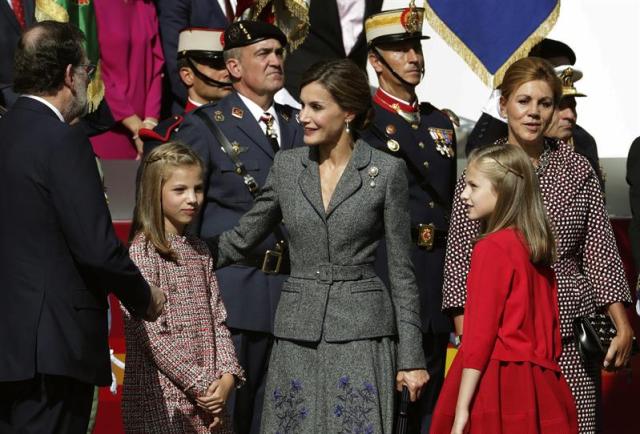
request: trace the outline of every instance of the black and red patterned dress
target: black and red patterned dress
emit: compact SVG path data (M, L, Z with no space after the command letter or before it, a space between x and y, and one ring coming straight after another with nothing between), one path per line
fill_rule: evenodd
M572 391L577 407L580 433L596 433L600 420L597 399L600 392L600 364L584 364L577 351L573 338L571 323L578 316L590 314L615 302L631 303L630 293L596 174L585 158L577 154L566 144L547 138L537 171L543 200L556 235L558 259L553 266L558 282L558 294L560 314L560 326L563 350L560 362L561 369ZM445 263L443 295L443 310L464 308L466 297L466 280L469 269L472 242L479 232L479 223L468 219L465 208L460 198L464 185L464 173L456 185Z

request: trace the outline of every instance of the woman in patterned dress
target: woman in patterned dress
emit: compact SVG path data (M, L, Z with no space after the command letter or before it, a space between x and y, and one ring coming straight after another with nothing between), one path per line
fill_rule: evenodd
M579 356L574 340L571 323L574 318L605 309L613 319L618 331L604 362L605 367L617 368L625 365L629 359L633 333L623 305L632 301L597 177L586 159L575 153L566 143L543 137L561 96L561 85L551 66L542 59L531 57L517 61L507 70L502 85L501 114L508 119L508 137L497 142L518 144L527 152L536 168L545 205L556 234L558 258L553 267L557 277L561 332L563 351L560 360L561 369L571 388L577 407L580 433L595 433L599 429L600 365L596 363L584 363ZM454 200L445 264L443 295L443 308L453 314L457 333L463 335L463 311L466 298L466 277L469 270L472 242L479 233L478 223L468 219L465 207L459 197L465 184L463 173L457 184Z
M225 324L226 312L219 294L212 258L205 244L197 238L184 232L184 228L196 215L203 198L202 174L204 165L194 151L182 144L168 143L154 149L144 160L132 231L134 235L129 254L147 281L162 288L167 296L166 308L156 322L150 323L135 319L123 308L125 322L126 356L122 410L125 431L129 433L164 433L168 434L197 433L232 433L232 427L225 408L225 402L236 381L243 381L243 372L237 361L230 333Z

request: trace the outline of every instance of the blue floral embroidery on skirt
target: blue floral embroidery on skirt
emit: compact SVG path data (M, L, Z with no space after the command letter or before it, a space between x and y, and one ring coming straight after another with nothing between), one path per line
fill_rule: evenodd
M297 432L301 427L302 421L309 415L309 410L304 406L305 400L302 395L303 389L302 384L298 379L293 379L290 383L288 391L281 391L280 388L274 388L273 397L276 418L278 422L278 429L275 434L292 434Z
M374 434L373 425L370 420L370 413L375 409L377 392L373 385L365 381L360 388L354 387L351 383L349 376L341 376L337 386L340 391L337 397L338 403L334 408L334 416L341 419L342 425L339 434Z

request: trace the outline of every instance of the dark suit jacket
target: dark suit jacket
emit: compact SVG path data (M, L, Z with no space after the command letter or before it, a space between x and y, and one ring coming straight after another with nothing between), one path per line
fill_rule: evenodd
M219 239L219 264L239 260L283 219L290 235L291 276L286 282L276 314L274 335L282 339L311 342L340 342L398 335L397 370L423 368L425 364L421 341L418 292L409 253L410 238L406 168L404 162L374 149L361 140L356 143L351 160L346 166L326 210L322 202L317 147L303 147L278 153L263 191L253 207L233 230L224 233ZM376 248L384 237L389 253L390 286L386 287L372 271Z
M310 28L308 36L300 47L288 55L285 64L285 72L286 88L295 98L299 100L299 90L302 74L312 65L317 62L331 59L344 58L349 58L364 70L367 62L367 47L364 27L355 45L350 53L345 53L337 4L335 0L311 0L309 11ZM366 0L365 13L365 19L371 15L380 11L382 6L382 0Z
M20 27L13 11L6 0L0 2L0 90L0 105L10 106L18 96L11 91L10 87L13 82L13 73L14 55L22 30ZM23 0L26 26L30 26L35 22L34 11L35 0Z
M438 151L429 129L434 128L450 131L453 139L452 146L456 150L454 129L451 120L443 113L428 103L420 104L421 121L419 129L413 129L410 124L397 114L388 111L374 103L375 115L372 127L363 133L363 138L374 147L387 152L406 161L408 167L409 193L409 206L412 228L416 229L418 224L426 224L433 223L437 228L445 232L448 228L448 213L450 209L456 177L456 157L449 158ZM422 332L426 333L430 330L436 333L447 333L452 330L450 318L441 311L445 242L437 242L431 251L417 246L416 242L412 240L410 250L416 274L420 296ZM388 280L387 257L384 243L381 243L376 260L376 269L384 280ZM438 193L439 199L445 201L446 208L442 207L421 184L427 183ZM401 148L395 152L388 152L387 140L396 140Z
M640 273L640 136L633 141L629 152L627 162L627 167L626 180L630 187L629 192L630 206L632 215L632 219L630 224L629 231L633 256L636 269Z
M219 29L225 29L228 23L225 13L221 9L217 0L156 0L156 7L165 61L165 89L164 94L166 99L163 103L163 113L165 118L174 113L182 113L187 97L186 89L178 74L177 65L177 48L180 30L190 27L199 27Z
M240 148L239 157L259 185L263 186L274 159L274 154L266 136L237 93L233 92L219 102L203 106L186 115L185 119L174 138L193 147L204 160L207 172L205 183L205 199L198 232L201 237L213 237L235 226L242 215L252 207L254 201L241 176L235 173L234 164L224 152L213 134L195 113L202 112L217 124L230 142L237 142ZM284 279L283 275L267 275L253 266L235 265L217 271L218 281L228 314L227 325L237 329L269 332L273 331L273 318ZM276 105L281 133L281 149L288 149L303 143L302 131L295 119L295 111L289 107ZM247 254L254 258L262 258L267 249L274 249L276 242L275 236L271 233Z
M22 96L0 121L0 202L3 211L0 215L0 344L0 381L28 380L38 373L68 376L90 384L108 385L111 381L107 336L107 292L112 290L135 315L143 314L149 302L149 287L115 235L90 143L82 129L61 122L52 110L42 103Z

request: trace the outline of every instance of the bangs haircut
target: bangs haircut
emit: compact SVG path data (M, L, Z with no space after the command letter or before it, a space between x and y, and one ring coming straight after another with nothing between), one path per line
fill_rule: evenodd
M470 156L468 166L472 166L490 181L497 196L495 208L488 220L482 223L480 239L488 234L510 227L517 228L522 235L529 249L531 263L538 264L550 265L556 260L556 247L554 234L548 218L539 187L538 179L528 155L518 146L507 144L505 145L496 145L474 150Z
M189 147L179 142L169 142L155 148L146 156L141 164L143 165L139 188L137 194L131 233L130 241L141 232L145 236L147 241L156 249L161 256L172 261L177 262L177 256L171 248L165 233L164 217L162 209L162 190L166 182L171 176L176 168L188 166L198 166L204 176L204 164L198 155Z

